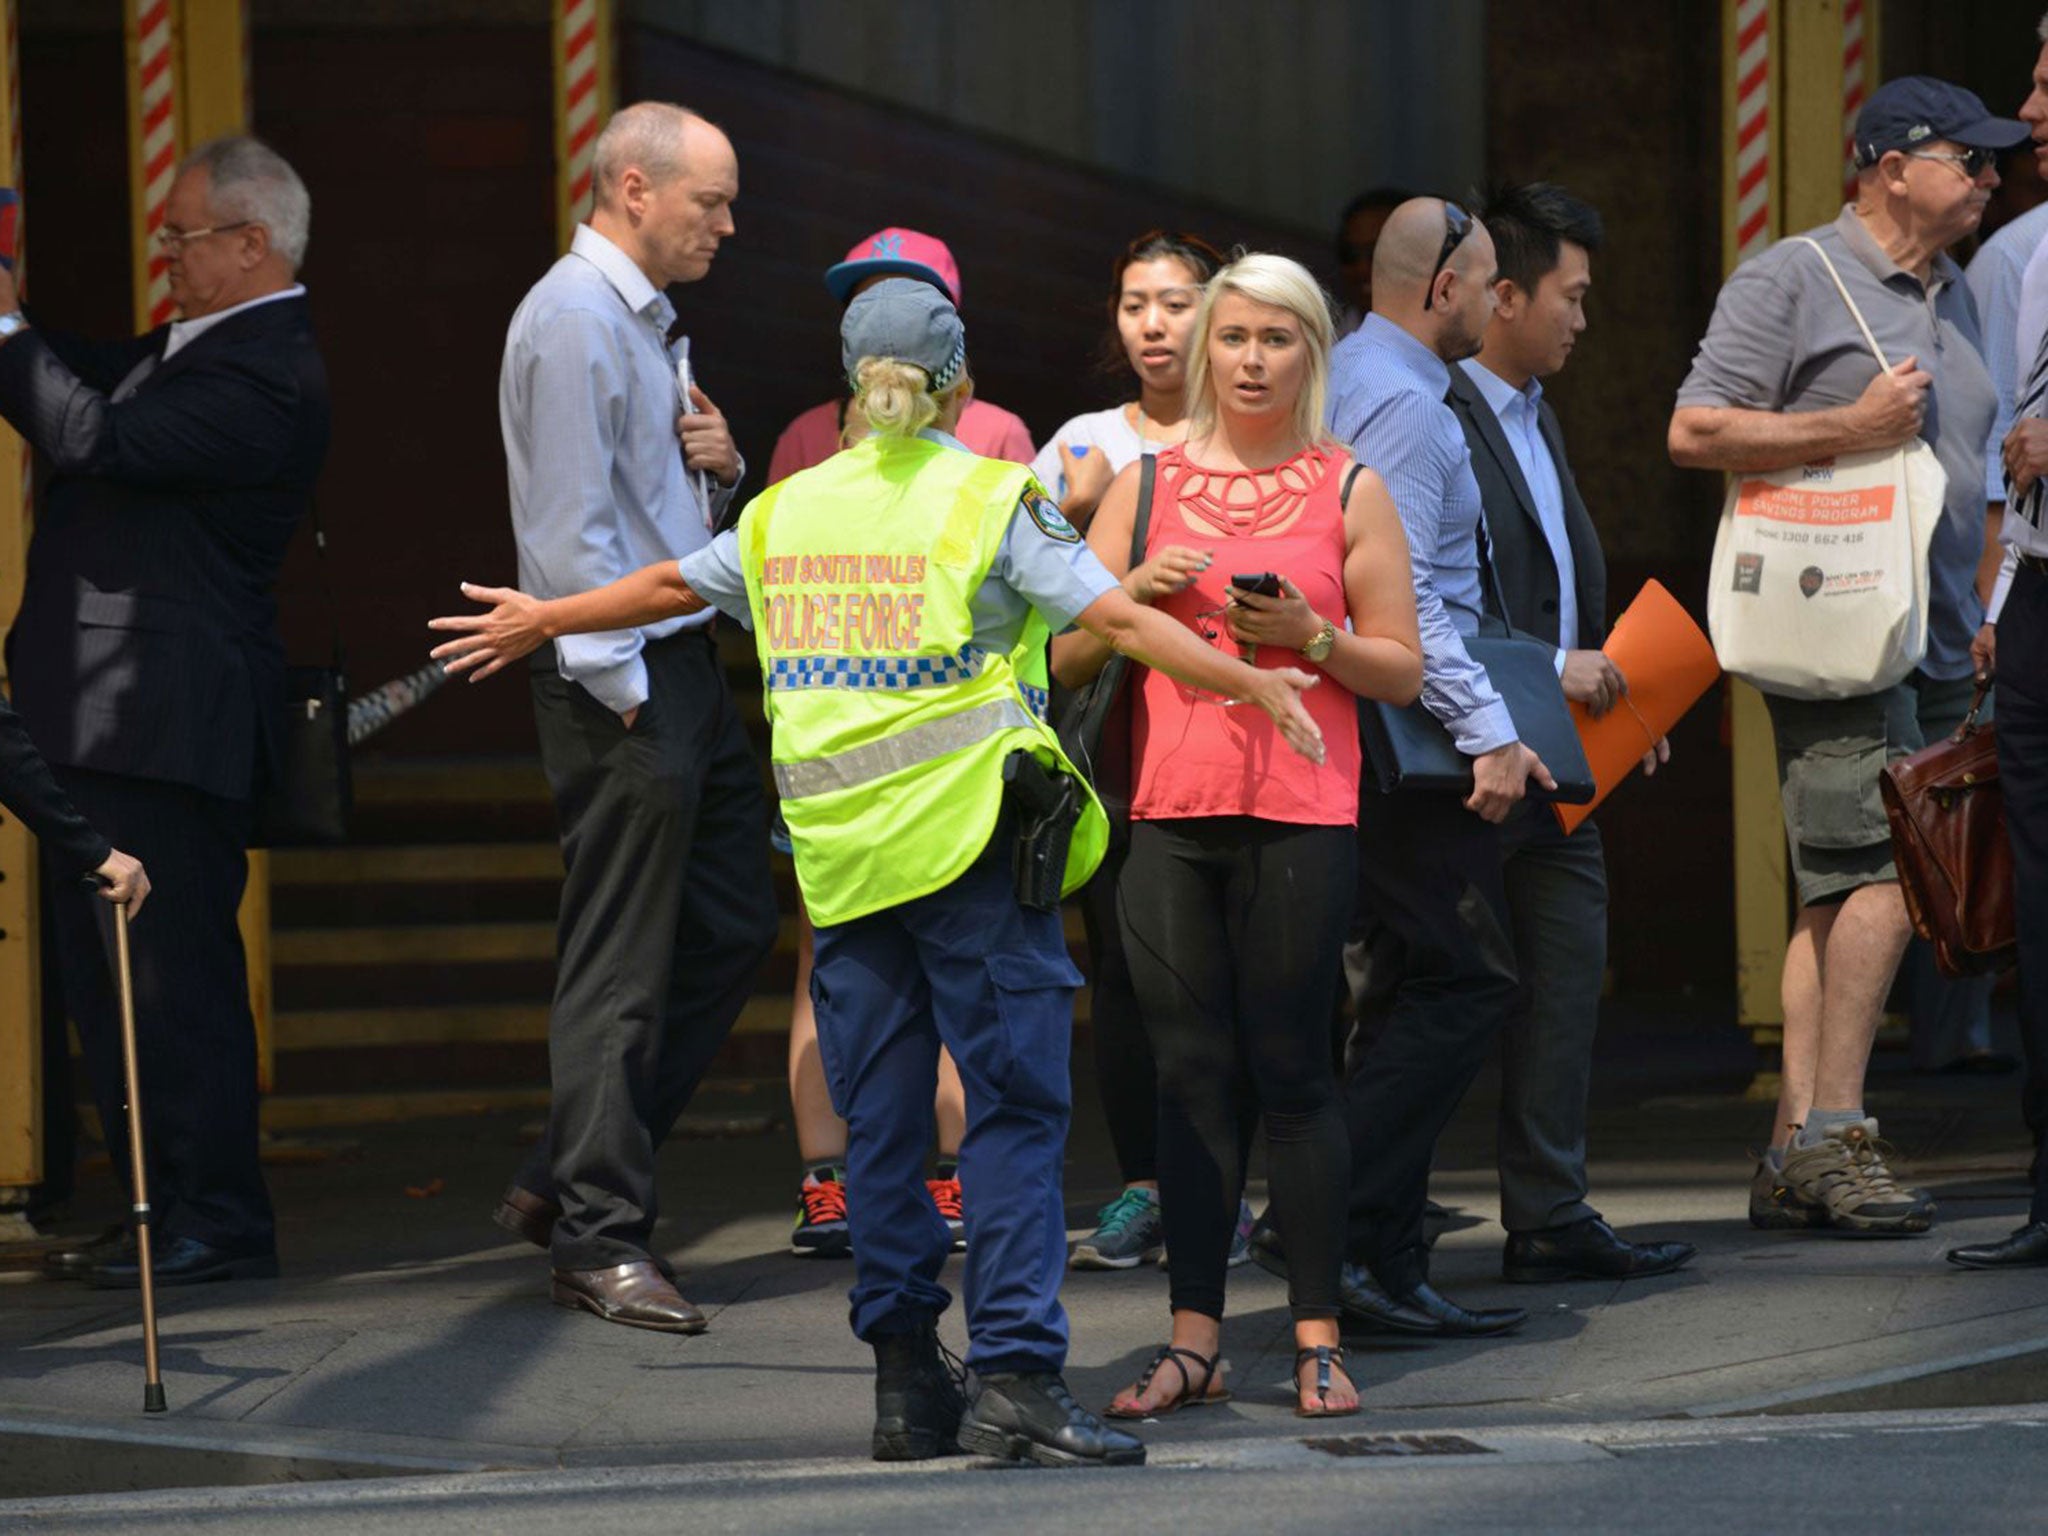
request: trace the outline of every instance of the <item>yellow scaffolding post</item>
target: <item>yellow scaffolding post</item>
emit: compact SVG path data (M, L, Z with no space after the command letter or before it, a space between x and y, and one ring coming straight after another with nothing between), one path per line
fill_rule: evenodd
M1788 929L1787 851L1784 843L1772 732L1762 696L1746 683L1729 680L1734 835L1737 1019L1759 1047L1775 1046L1781 1039L1780 983ZM1782 30L1779 0L1723 0L1723 249L1725 270L1768 246L1780 233ZM1775 1095L1776 1083L1761 1074L1752 1092Z
M577 224L589 210L591 191L591 153L595 138L615 109L614 0L552 0L551 46L554 95L557 230L559 247L566 252Z
M41 1118L42 1078L37 883L34 840L13 816L0 813L0 1236L28 1235L4 1230L20 1223L13 1213L20 1191L42 1179ZM20 436L0 423L0 613L11 623L21 595L30 522L27 450ZM17 0L0 0L0 27L4 27L5 80L0 92L0 154L6 154L6 184L18 189L22 184ZM24 276L25 220L17 228L16 278Z

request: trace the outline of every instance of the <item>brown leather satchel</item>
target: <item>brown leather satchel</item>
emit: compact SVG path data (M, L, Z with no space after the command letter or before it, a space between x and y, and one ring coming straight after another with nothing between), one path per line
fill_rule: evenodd
M2016 957L2013 860L2006 830L1996 751L1995 723L1976 721L1989 684L1980 684L1969 714L1951 737L1884 767L1880 780L1903 897L1916 934L1933 944L1939 970L1952 977L1982 974L2012 963Z

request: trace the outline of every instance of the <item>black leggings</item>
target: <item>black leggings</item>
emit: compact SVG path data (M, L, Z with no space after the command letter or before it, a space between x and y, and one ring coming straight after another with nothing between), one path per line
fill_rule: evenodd
M1272 1207L1290 1263L1290 1306L1296 1319L1335 1317L1349 1184L1348 1140L1331 1060L1328 1003L1355 897L1356 832L1350 826L1299 826L1243 816L1136 822L1118 890L1118 913L1128 963L1156 1058L1159 1083L1159 1168L1174 1309L1222 1317L1228 1249L1243 1187L1242 1113L1254 1104L1265 1116Z
M1128 844L1120 837L1113 837L1110 852L1082 894L1081 904L1089 954L1090 1012L1099 1093L1123 1184L1156 1181L1157 1073L1125 956L1116 917L1116 890Z

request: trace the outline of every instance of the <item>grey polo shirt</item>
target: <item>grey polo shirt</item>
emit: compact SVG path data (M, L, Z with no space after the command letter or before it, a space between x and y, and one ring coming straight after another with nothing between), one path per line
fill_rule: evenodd
M1826 251L1892 365L1911 355L1933 377L1921 437L1933 448L1948 478L1944 515L1931 546L1928 650L1921 667L1929 676L1946 681L1972 675L1968 646L1983 618L1974 583L1984 535L1985 443L1998 400L1981 352L1976 309L1958 266L1945 255L1936 256L1927 287L1887 256L1848 205L1832 224L1804 232ZM1788 238L1739 266L1724 285L1691 370L1678 393L1676 405L1801 412L1854 404L1879 368L1825 267L1811 248Z

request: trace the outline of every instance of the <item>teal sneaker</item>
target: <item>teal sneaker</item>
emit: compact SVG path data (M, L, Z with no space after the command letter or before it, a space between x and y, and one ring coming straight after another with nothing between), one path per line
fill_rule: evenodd
M1074 1269L1123 1270L1158 1261L1163 1252L1163 1219L1157 1191L1135 1186L1126 1188L1098 1212L1098 1228L1075 1246L1069 1262Z
M1227 1267L1235 1268L1249 1261L1251 1257L1250 1240L1255 1224L1255 1218L1247 1200L1241 1200L1239 1213L1227 1259Z
M1233 1268L1241 1266L1252 1258L1251 1239L1257 1223L1247 1200L1241 1198L1240 1207L1227 1256L1226 1267ZM1158 1259L1161 1269L1167 1269L1171 1263L1163 1247Z

